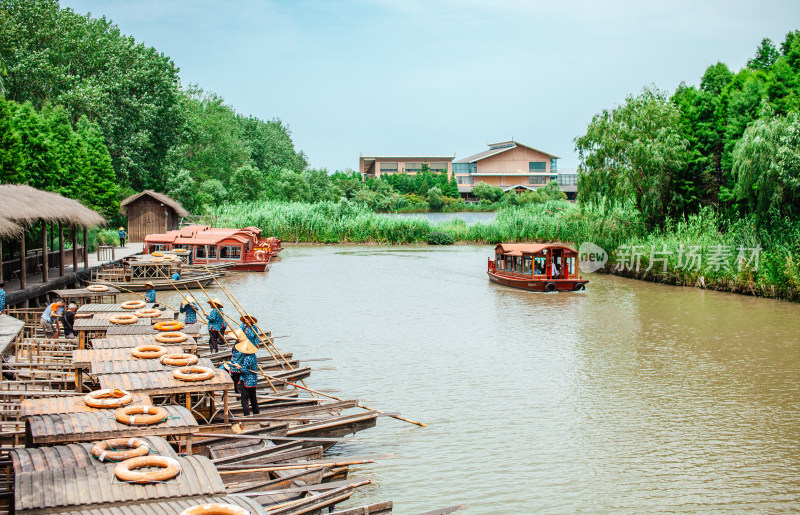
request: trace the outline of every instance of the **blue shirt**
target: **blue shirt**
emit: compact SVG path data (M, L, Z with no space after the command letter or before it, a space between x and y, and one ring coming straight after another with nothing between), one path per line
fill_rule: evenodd
M119 238L121 239L125 238L126 234L127 233L123 230L120 230L119 233Z
M254 372L258 370L258 362L256 354L243 354L241 376L240 376L246 387L256 387L258 379L257 374Z
M214 307L209 313L207 317L209 331L213 330L220 331L224 325L224 320L222 315L218 309Z
M244 321L240 327L247 337L250 342L257 347L260 345L260 341L254 330L253 330L252 326L248 326Z
M172 274L171 279L171 280L175 281L180 280L180 274L176 272Z
M151 303L155 303L156 299L156 296L155 289L149 289L145 294L145 296L146 302Z
M197 313L198 307L193 303L188 303L180 308L180 312L185 314L185 324L193 324L197 322Z
M51 303L51 304L47 306L42 315L41 318L48 322L52 322L52 315L60 316L63 311L63 307L59 307L55 313L53 313L53 307L55 303Z
M239 373L241 369L236 367L237 363L241 368L242 360L245 355L234 348L232 350L232 354L231 358L230 363L225 363L219 367L225 370L231 374L234 373Z
M6 294L4 290L5 289L0 288L0 311L4 311L5 310L6 300Z

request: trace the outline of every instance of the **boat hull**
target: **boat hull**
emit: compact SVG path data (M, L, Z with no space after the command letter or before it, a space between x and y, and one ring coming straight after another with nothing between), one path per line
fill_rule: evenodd
M491 282L505 286L531 291L540 292L571 291L582 290L589 281L580 279L546 279L544 280L527 277L514 276L488 271L487 273Z
M141 292L146 291L145 282L152 282L154 289L158 291L172 290L176 287L184 286L189 287L195 287L198 282L203 286L207 286L215 279L207 275L202 277L183 279L175 281L157 280L129 282L111 281L100 279L93 280L91 284L97 284L122 288L122 289L137 292Z

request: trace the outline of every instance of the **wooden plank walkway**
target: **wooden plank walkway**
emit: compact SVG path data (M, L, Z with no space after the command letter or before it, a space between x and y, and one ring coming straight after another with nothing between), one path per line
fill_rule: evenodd
M15 343L18 336L23 329L24 325L23 321L7 315L0 315L0 355L8 355L11 346Z

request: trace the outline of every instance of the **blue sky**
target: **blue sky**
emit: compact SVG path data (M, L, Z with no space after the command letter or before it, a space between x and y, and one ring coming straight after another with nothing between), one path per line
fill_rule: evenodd
M359 155L453 155L459 158L485 150L488 143L512 138L561 157L560 169L577 167L573 138L583 133L592 116L623 101L649 84L671 91L682 81L696 85L707 66L722 60L735 71L745 65L764 36L780 44L787 32L800 28L800 1L684 0L494 0L353 0L241 1L181 0L61 0L61 6L113 20L122 31L170 56L180 68L183 84L195 83L224 97L238 112L266 119L280 118L292 131L296 147L306 152L312 167L357 169Z

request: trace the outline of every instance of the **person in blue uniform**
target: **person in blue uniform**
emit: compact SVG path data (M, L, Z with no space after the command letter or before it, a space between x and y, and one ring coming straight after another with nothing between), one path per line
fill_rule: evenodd
M240 385L240 379L244 355L236 349L236 346L233 347L230 361L223 363L220 367L229 373L233 381L235 391L240 397L240 401L243 402L242 398L244 394ZM246 335L240 330L236 330L234 333L239 341L246 339Z
M180 306L180 313L185 313L185 325L193 324L197 322L197 312L199 311L199 307L196 305L195 300L192 296L187 296L189 297L184 298Z
M240 317L241 324L240 328L244 333L250 342L257 347L260 345L260 339L256 333L256 329L255 324L257 323L257 319L253 316L248 314L247 315Z
M4 290L4 282L0 280L0 314L3 314L6 308L6 294Z
M235 346L235 350L241 354L240 363L241 368L239 381L242 406L244 416L249 416L251 408L254 415L259 414L259 408L256 395L258 376L258 363L256 353L257 349L245 335L240 330L236 332L239 341Z
M121 247L124 247L127 234L123 227L119 227L119 233L118 231Z
M211 352L214 353L218 352L219 346L220 344L224 344L224 334L226 327L222 312L223 306L218 298L215 298L207 301L213 309L208 313L207 317L209 337L209 344Z
M156 295L153 283L151 282L146 282L144 286L146 290L145 295L145 299L147 303L156 303Z
M170 278L172 281L176 281L180 280L181 277L179 273L177 272L176 272L172 274Z

